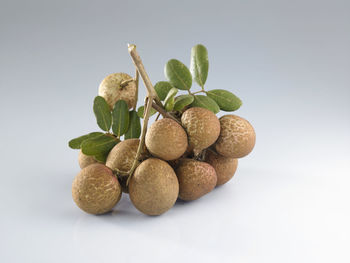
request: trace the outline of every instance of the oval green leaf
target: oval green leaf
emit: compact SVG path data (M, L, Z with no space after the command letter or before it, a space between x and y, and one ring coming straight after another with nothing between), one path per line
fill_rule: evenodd
M96 96L94 100L93 110L96 117L97 123L100 128L105 131L109 131L109 130L111 127L112 122L112 118L109 105L107 103L104 98L100 96Z
M174 87L181 90L188 90L191 88L192 82L192 76L189 70L183 63L178 60L174 59L170 59L165 66L165 76Z
M126 133L128 129L129 125L129 115L128 104L123 100L118 100L115 104L112 113L112 130L114 134L118 137L120 137Z
M241 107L242 103L242 102L237 96L230 92L225 90L219 89L215 89L217 90L211 90L206 93L208 97L212 98L219 106L221 110L226 111L233 111L237 110Z
M169 92L173 86L169 83L171 82L165 81L160 81L155 84L154 89L155 89L158 96L161 101L163 101L166 97Z
M86 140L94 138L100 136L104 135L103 134L102 132L93 132L88 134L87 134L73 139L69 141L69 147L73 149L79 149L81 148L81 144Z
M118 139L110 135L104 134L100 136L84 141L81 146L82 152L87 155L96 157L95 158L95 159L101 162L105 162L109 152L119 141Z
M174 88L172 88L167 95L167 96L164 102L165 106L165 110L168 111L168 112L173 110L174 104L175 102L174 98L178 91L178 89Z
M127 139L135 138L139 138L141 134L141 127L140 118L137 113L137 112L133 110L134 111L130 111L130 122L128 130L125 135L124 138Z
M184 109L183 108L191 104L194 100L194 96L192 95L181 95L175 98L174 110L176 111L180 111Z
M192 74L193 78L198 84L199 86L204 87L204 85L207 79L209 66L208 57L208 53L206 47L200 44L198 44L191 49L191 55L190 70Z
M220 109L218 105L214 100L209 97L202 95L196 95L195 94L193 104L192 102L191 107L200 107L205 108L215 113L215 114L219 112L220 110Z
M145 117L144 116L144 106L140 106L137 111L137 115L141 118ZM154 115L157 111L153 108L151 108L150 112L150 116Z

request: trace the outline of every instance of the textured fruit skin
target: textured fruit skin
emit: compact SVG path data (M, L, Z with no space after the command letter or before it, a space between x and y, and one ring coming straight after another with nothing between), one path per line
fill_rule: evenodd
M137 151L140 139L128 139L119 143L112 149L108 155L106 162L106 166L116 172L119 171L128 173L131 168L133 164ZM126 185L127 177L126 175L119 175L119 180L122 187L123 192L128 193L128 189ZM141 155L139 159L144 159L150 155L145 148L144 151Z
M168 118L164 118L153 123L148 130L146 134L145 143L147 148L152 155L167 161L177 159L182 156L185 152L188 146L188 140L187 135L184 129L175 121Z
M217 178L215 170L212 166L207 163L198 161L191 159L182 159L178 165L176 169L176 174L178 178L180 187L179 192L179 198L183 200L188 201L195 200L212 191L215 187L217 182Z
M113 171L117 171L118 170L124 172L128 172L131 168L135 158L140 140L138 139L127 139L115 145L108 155L106 162L106 166L113 170ZM142 159L147 157L149 155L148 154L145 150L144 153L139 157Z
M78 158L78 162L81 169L82 169L92 164L97 163L99 162L93 158L95 157L91 156L90 156L83 154L81 150L79 152Z
M125 73L114 73L109 75L100 83L99 90L98 94L104 98L109 105L111 109L113 108L115 103L119 100L125 100L127 103L130 110L135 102L135 95L137 91L135 82L133 81L129 82L123 89L120 85L122 81L128 80L132 78L132 77Z
M173 206L177 199L179 191L179 184L175 173L171 166L164 161L156 158L151 158L144 161L138 166L130 180L129 187L129 195L132 202L138 210L148 215L159 215L167 211Z
M181 119L182 124L185 128L189 138L189 142L190 148L194 150L195 155L199 154L203 149L207 148L213 144L217 139L220 133L220 123L216 115L212 112L206 109L198 107L194 107L185 111L182 116Z
M88 166L81 170L75 178L72 185L72 195L73 199L78 206L80 208L84 211L91 214L102 214L110 211L117 203L121 197L121 187L117 179L109 168L102 164L96 163Z
M237 158L241 158L249 154L253 149L255 145L256 137L254 129L250 123L246 120L238 116L234 115L226 115L220 118L221 131L220 135L215 145L215 148L218 153L226 157Z
M213 151L209 150L207 150L205 157L205 162L209 163L215 170L216 172L217 177L217 181L216 186L218 186L224 184L230 180L234 175L237 169L238 164L238 160L233 158L221 156Z

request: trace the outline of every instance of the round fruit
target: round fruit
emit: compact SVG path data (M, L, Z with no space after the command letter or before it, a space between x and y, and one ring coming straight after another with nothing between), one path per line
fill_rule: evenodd
M108 155L106 162L106 166L116 172L120 172L127 173L132 167L137 151L140 140L138 139L128 139L119 143L112 149ZM126 182L128 176L124 174L119 174L119 178L122 188L123 192L128 193L128 190L126 186ZM145 159L148 155L147 151L144 147L144 150L140 157L140 160Z
M126 80L132 79L132 77L125 73L114 73L109 75L102 81L100 85L98 94L104 98L109 105L111 109L113 108L115 103L119 100L124 100L127 102L129 109L132 108L135 102L135 97L137 90L136 86L135 81L131 81L126 85L122 87L121 83Z
M256 138L255 132L253 127L248 121L238 116L234 115L226 115L220 118L221 131L220 135L215 145L216 151L220 154L226 157L236 158L240 158L245 156L249 154L253 149L255 144Z
M205 161L211 165L215 169L217 177L217 181L216 186L224 184L230 180L234 175L237 169L238 164L238 160L233 158L221 156L213 151L209 150L207 150L205 157Z
M217 182L217 178L215 170L212 166L207 163L198 161L191 159L182 159L178 165L176 170L176 174L178 178L180 187L179 192L179 198L186 201L195 200L212 191L215 187Z
M198 107L194 107L185 111L181 117L181 121L187 132L189 139L190 148L194 151L195 155L198 155L203 149L207 148L214 143L217 139L220 133L220 124L218 119L214 113L209 110L202 108Z
M129 195L132 202L138 210L148 215L159 215L167 211L173 206L177 199L179 191L179 184L174 170L165 161L155 158L151 158L144 161L138 166L130 180L129 187Z
M119 143L115 146L113 148L108 155L106 162L106 166L115 171L128 172L131 168L135 159L140 140L138 139L128 139ZM140 159L142 159L146 158L148 154L147 153L145 148L142 155L141 153Z
M73 199L78 206L80 208L84 211L91 214L102 214L107 212L111 210L117 203L121 197L121 187L117 179L109 168L102 164L96 163L88 166L81 170L74 180L72 186L72 193Z
M81 150L80 150L78 158L78 162L81 169L82 169L92 164L97 163L97 160L92 156L90 156L83 154Z
M168 118L164 118L153 123L146 133L145 144L150 153L156 157L160 158L164 160L173 160L177 159L182 156L185 152L188 146L188 140L187 135L184 129L177 122L173 120Z

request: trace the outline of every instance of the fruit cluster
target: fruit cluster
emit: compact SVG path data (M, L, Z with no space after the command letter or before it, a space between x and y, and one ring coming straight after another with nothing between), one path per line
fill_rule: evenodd
M100 85L99 94L94 101L94 111L98 126L105 132L93 132L70 141L69 146L74 149L79 149L79 164L82 169L73 181L72 192L75 203L87 213L100 214L110 211L119 201L123 192L128 193L131 201L138 210L148 215L159 215L170 209L178 198L186 201L195 200L212 191L216 186L224 184L230 180L236 172L238 160L251 152L255 144L255 131L248 121L236 115L224 115L220 119L215 115L220 111L236 111L241 105L241 100L229 91L223 90L205 91L204 86L208 73L208 58L207 49L202 45L197 45L192 48L190 70L180 61L173 59L168 61L165 67L165 75L168 81L160 81L153 87L150 81L134 45L129 45L129 52L137 70L134 78L124 73L117 73L107 76ZM136 110L139 76L140 75L148 91L145 104ZM202 90L195 92L191 92L192 78L197 82ZM158 116L153 124L148 128L149 117L158 112ZM176 96L179 90L186 90L188 94ZM141 118L143 118L143 125L141 129Z

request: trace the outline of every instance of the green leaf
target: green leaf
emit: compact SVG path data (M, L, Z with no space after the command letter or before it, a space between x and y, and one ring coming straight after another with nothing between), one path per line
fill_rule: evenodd
M140 106L137 111L137 115L141 118L143 118L144 114L144 106ZM150 112L150 116L154 115L157 111L153 108L151 108Z
M105 162L109 152L119 141L118 139L113 137L113 136L105 134L101 135L103 136L100 136L87 140L82 143L81 148L83 153L90 156L94 156L96 160L103 162Z
M133 110L134 111L130 111L130 121L129 128L124 137L125 139L138 138L140 137L141 133L141 127L140 118L137 113L137 112Z
M219 106L217 104L214 100L209 97L202 95L195 95L193 103L192 102L191 107L200 107L205 108L215 113L215 114L219 112L220 110Z
M106 163L106 162L109 152L106 154L105 153L93 155L94 159L102 163Z
M225 90L219 89L215 89L217 90L213 90L206 92L207 96L213 99L219 106L221 110L226 111L234 111L240 108L242 104L242 102L237 96L230 92Z
M185 107L188 105L190 105L194 100L194 96L192 95L181 95L175 98L174 110L176 111L180 111Z
M200 44L199 44L195 46L194 46L191 51L191 58L190 69L194 80L202 87L203 87L207 79L208 73L209 64L208 59L208 53L206 47Z
M79 149L81 148L81 144L86 140L90 139L103 135L103 133L101 132L94 132L87 134L73 139L69 141L69 147L73 149Z
M191 88L192 82L192 76L188 68L181 62L175 59L170 59L167 63L165 67L165 76L174 87L181 90L188 90Z
M114 134L118 137L119 137L125 134L128 129L129 123L129 113L128 104L123 100L118 100L115 104L112 113L112 119L113 121L112 126L112 130Z
M165 110L168 111L168 112L173 110L174 104L175 103L174 98L178 91L178 89L174 88L172 88L167 95L167 96L164 102L165 106Z
M103 130L105 131L109 131L110 128L112 123L112 118L109 106L103 97L99 96L96 96L94 100L93 110L95 114L98 126Z
M155 84L154 89L155 89L158 96L161 101L163 101L165 99L171 88L173 88L173 86L169 83L171 82L165 81L160 81Z

